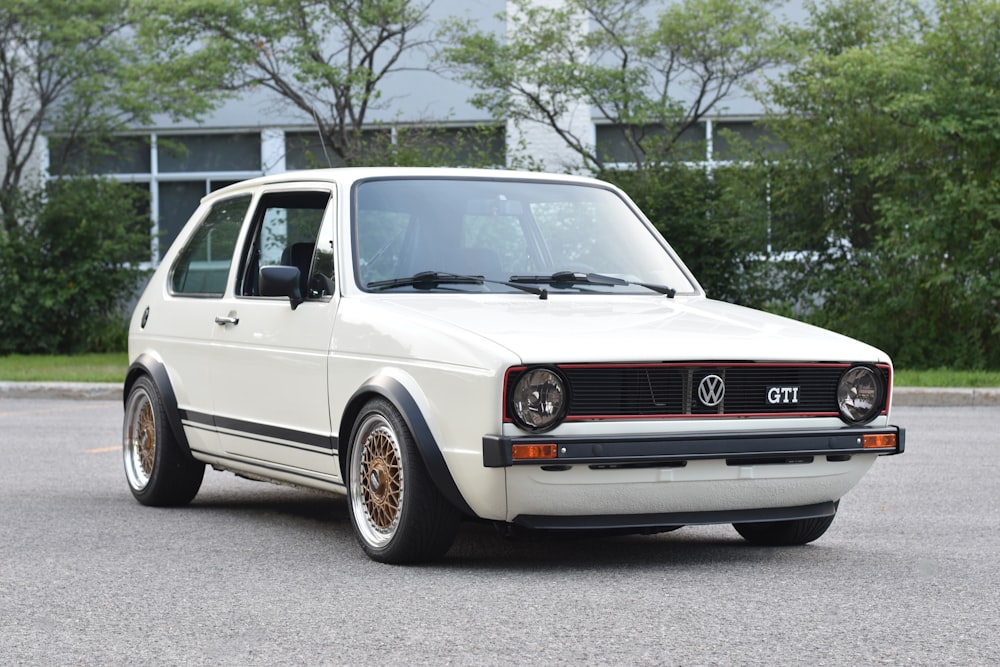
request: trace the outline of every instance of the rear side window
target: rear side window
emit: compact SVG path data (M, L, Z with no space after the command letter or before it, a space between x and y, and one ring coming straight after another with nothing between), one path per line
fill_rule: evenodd
M252 198L248 195L219 202L213 206L179 255L172 269L170 284L172 293L179 295L220 297L224 295L227 281L241 227Z

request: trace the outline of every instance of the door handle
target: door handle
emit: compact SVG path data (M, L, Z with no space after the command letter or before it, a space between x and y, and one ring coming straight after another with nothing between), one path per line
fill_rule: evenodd
M222 326L229 325L229 324L236 325L239 323L239 318L234 315L236 314L231 314L227 316L215 316L215 323Z

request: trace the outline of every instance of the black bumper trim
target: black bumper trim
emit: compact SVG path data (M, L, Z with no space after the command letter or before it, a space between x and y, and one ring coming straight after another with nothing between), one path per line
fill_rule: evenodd
M724 459L731 460L834 455L839 456L867 453L885 455L898 454L904 452L905 432L903 428L891 426L884 428L852 428L811 431L737 432L666 434L646 436L574 436L552 437L537 436L515 437L488 435L483 437L483 462L485 467L508 467L514 465L588 464L650 464L703 459ZM557 458L522 461L512 461L512 445L556 444ZM896 449L865 449L861 444L862 435L896 435Z
M690 525L768 522L806 519L833 516L837 511L837 501L829 501L811 505L791 507L716 511L623 515L561 516L519 515L511 522L515 525L529 529L562 531L583 530L644 530L667 529Z

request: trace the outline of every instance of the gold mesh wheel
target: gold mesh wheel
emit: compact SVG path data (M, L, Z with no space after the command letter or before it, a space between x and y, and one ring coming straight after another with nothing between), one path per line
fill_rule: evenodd
M160 391L149 376L139 376L131 386L125 404L122 441L124 466L128 485L134 497L142 504L154 506L178 506L188 504L199 491L206 466L183 448L169 424L169 414L165 408Z
M379 428L370 435L362 454L362 486L366 508L371 521L380 529L389 529L398 515L401 502L402 470L392 432L384 428Z
M346 456L344 473L347 486L349 514L356 537L367 555L376 561L388 563L407 563L422 562L442 557L452 544L461 518L460 514L442 495L428 474L419 446L399 409L385 398L375 396L364 406L355 422Z
M147 485L153 472L157 441L155 418L151 398L144 388L132 392L127 403L123 439L124 459L127 481L135 491L142 491Z
M399 525L404 503L404 474L398 437L391 425L382 414L372 413L363 420L356 433L351 453L350 465L351 507L361 538L369 545L376 548L383 546L392 540Z

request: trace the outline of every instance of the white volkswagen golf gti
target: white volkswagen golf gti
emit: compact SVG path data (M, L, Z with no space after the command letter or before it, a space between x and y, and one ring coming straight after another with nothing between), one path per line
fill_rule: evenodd
M362 549L374 560L393 563L424 561L445 555L465 518L533 531L667 531L689 524L732 523L743 538L762 545L798 545L818 539L832 522L840 501L880 456L904 451L904 431L889 423L892 365L884 352L840 335L780 317L709 299L669 245L623 192L600 180L547 174L468 170L371 168L319 170L265 177L227 187L206 197L164 257L138 303L130 327L123 438L125 477L139 503L162 506L188 504L199 491L206 465L247 477L347 494L351 522Z

